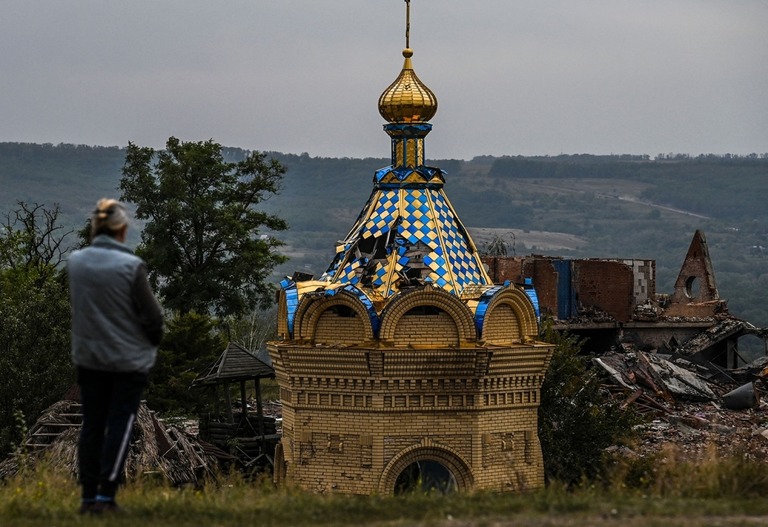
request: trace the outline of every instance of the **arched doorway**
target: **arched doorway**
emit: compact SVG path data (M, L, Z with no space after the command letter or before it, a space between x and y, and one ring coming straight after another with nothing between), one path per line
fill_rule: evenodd
M384 469L379 487L382 493L391 494L402 494L410 492L430 492L451 493L468 491L473 485L473 479L468 466L458 454L445 447L432 444L427 440L421 444L409 447L402 451L391 460Z
M394 494L397 495L413 492L426 493L452 494L458 491L458 485L455 477L449 469L437 461L426 459L413 462L409 465L400 473L395 482L394 489Z

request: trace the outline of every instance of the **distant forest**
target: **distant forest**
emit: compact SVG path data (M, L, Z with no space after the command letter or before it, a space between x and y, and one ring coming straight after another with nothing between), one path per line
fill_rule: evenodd
M477 157L471 160L431 160L427 163L447 171L445 190L464 224L475 234L475 242L482 251L494 235L505 241L510 255L538 254L584 258L649 258L657 261L657 293L671 291L695 229L702 229L706 235L721 297L727 299L731 313L762 327L768 324L768 154L687 156L670 154L655 156L616 155L606 156L586 155ZM287 168L281 192L264 204L269 211L278 213L290 222L290 231L281 234L290 261L279 269L280 274L290 274L295 270L321 274L333 255L335 242L346 235L371 192L374 170L390 164L387 158L324 158L269 152ZM60 206L64 225L80 229L97 198L117 195L125 148L60 144L0 143L0 211L4 216L21 202ZM579 241L552 247L544 233L561 233ZM224 152L229 161L241 159L247 151L228 147Z

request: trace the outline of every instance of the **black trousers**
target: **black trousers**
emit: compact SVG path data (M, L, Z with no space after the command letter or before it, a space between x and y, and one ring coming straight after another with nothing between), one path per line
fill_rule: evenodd
M133 426L143 390L147 384L148 374L139 372L109 372L92 370L80 367L77 371L82 403L83 421L78 448L79 468L79 476L83 499L93 499L98 494L114 498L121 479L126 456L129 449Z

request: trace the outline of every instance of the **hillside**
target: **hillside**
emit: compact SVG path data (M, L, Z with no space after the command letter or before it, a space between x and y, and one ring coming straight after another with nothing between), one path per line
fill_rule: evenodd
M446 170L446 193L481 250L497 235L507 242L509 254L541 254L571 257L628 258L651 258L657 261L657 291L670 292L695 229L702 229L706 234L721 296L728 299L731 312L758 325L768 326L768 308L764 299L768 286L768 211L763 202L768 193L768 156L666 156L653 159L643 156L566 155L549 157L478 157L470 161L430 159L429 164ZM264 207L288 219L292 229L282 235L291 261L278 271L282 275L298 270L320 274L333 257L335 241L344 237L371 193L373 172L389 163L388 159L313 158L306 155L269 153L288 168L281 193L266 202ZM60 204L65 225L81 226L94 202L101 196L116 195L125 150L118 147L0 143L0 210L5 215L19 200L49 205ZM225 156L233 161L245 155L243 149L225 149Z

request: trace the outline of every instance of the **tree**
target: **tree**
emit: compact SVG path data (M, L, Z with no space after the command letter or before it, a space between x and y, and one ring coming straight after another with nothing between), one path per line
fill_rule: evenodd
M58 222L60 209L57 203L51 210L40 204L28 204L20 200L17 204L18 208L6 214L4 222L0 227L0 267L12 270L34 270L38 280L43 282L58 272L60 266L68 249L63 243L73 230L66 231Z
M0 454L7 453L13 444L22 439L16 435L17 414L22 414L28 426L48 406L60 398L74 381L73 369L70 360L70 312L66 279L59 265L67 251L64 241L69 232L63 232L57 224L58 206L48 210L42 205L29 205L20 201L19 208L8 214L0 232L0 369L3 373L3 381L0 385Z
M162 412L188 415L199 414L205 404L207 394L201 390L190 390L190 386L196 377L208 369L226 347L226 343L221 333L217 331L214 320L210 316L196 313L188 313L182 315L178 314L169 320L166 334L159 348L157 362L150 374L150 382L146 395L149 406L154 410Z
M591 360L589 356L581 354L582 343L575 336L554 332L549 325L545 329L545 340L556 345L555 351L541 390L541 403L539 411L539 432L544 459L545 476L549 481L556 480L568 486L572 486L586 481L594 481L606 476L607 468L605 450L609 446L630 444L638 435L634 426L639 423L639 417L630 410L621 409L620 404L607 398L600 387L600 380L589 367Z
M278 217L258 210L255 206L277 192L285 169L274 159L266 160L265 153L253 152L240 162L224 162L221 145L211 140L204 142L182 142L171 136L163 152L129 143L120 183L121 199L136 204L136 217L146 221L137 252L147 263L150 278L165 307L183 314L193 311L204 313L211 311L220 316L238 315L250 311L258 305L266 307L273 301L273 287L267 280L274 266L286 260L275 251L283 243L261 230L281 231L287 228L286 222Z
M274 306L265 310L258 310L239 318L229 321L226 328L228 333L229 340L254 353L258 352L266 347L266 342L277 339L277 308Z

